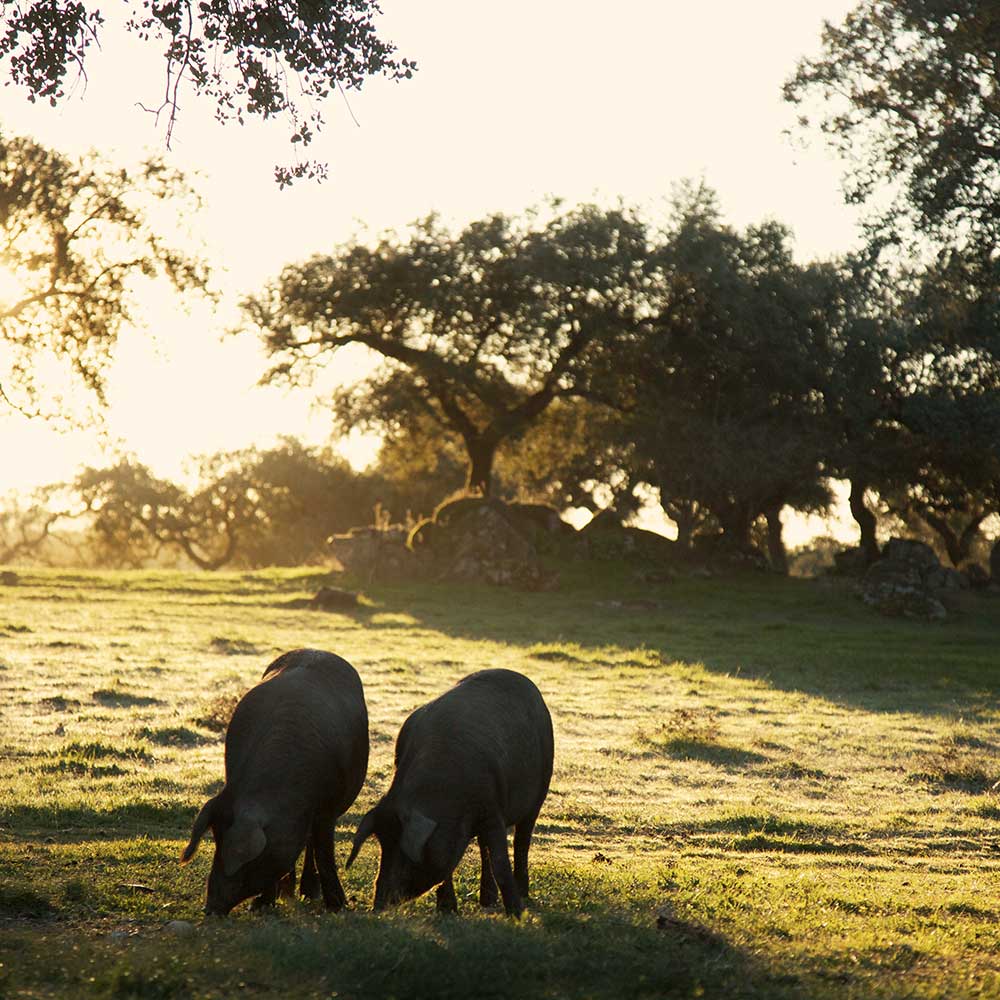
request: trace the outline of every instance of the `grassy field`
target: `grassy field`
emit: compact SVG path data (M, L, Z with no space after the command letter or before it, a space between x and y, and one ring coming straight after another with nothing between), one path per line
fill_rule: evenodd
M763 998L1000 997L1000 748L1000 595L963 595L957 619L941 626L880 619L860 606L843 581L681 578L655 588L634 582L625 568L579 565L565 572L561 590L539 595L462 585L369 586L361 609L338 615L296 606L328 579L309 570L231 574L22 572L20 583L0 591L0 997L758 997ZM409 711L472 670L501 665L527 673L545 693L555 721L557 768L532 849L533 902L520 923L477 909L476 851L470 851L458 875L459 917L437 917L431 896L376 918L369 911L377 852L373 841L344 879L352 911L330 916L312 904L284 903L265 916L240 908L228 920L201 921L211 842L185 870L175 863L198 806L222 784L222 731L233 703L278 652L305 645L333 650L353 662L366 684L373 752L366 787L337 832L340 864L357 819L389 784L394 736ZM180 919L196 926L179 935L170 923Z

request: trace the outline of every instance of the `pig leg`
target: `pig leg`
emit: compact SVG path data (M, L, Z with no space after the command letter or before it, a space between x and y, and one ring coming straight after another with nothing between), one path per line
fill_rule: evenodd
M296 882L296 871L294 863L290 870L278 880L277 889L278 896L285 898L294 898Z
M450 873L443 883L438 887L436 895L436 907L438 911L444 912L457 913L458 909L457 899L454 888L452 875Z
M477 837L480 854L481 868L479 899L481 907L489 907L495 905L498 899L498 889L491 868L489 851L483 836Z
M257 911L268 908L274 905L278 894L279 882L276 882L253 900L251 907L252 911Z
M513 844L514 854L514 877L522 897L527 899L529 894L528 859L528 852L537 815L537 811L533 815L516 825Z
M498 816L482 828L481 835L486 843L491 862L492 871L503 899L505 910L508 915L520 916L524 907L513 876L507 846L506 826L502 818Z
M333 846L335 819L319 816L313 822L311 842L324 902L326 909L336 911L346 906L346 897L338 876Z
M315 900L320 898L321 894L320 884L316 866L311 837L307 841L300 884L300 896L305 899Z

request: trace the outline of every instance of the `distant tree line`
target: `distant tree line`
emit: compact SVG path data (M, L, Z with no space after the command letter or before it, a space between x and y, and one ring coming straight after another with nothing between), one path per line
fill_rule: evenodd
M373 470L358 474L328 449L310 449L296 442L204 458L191 490L160 479L134 460L85 471L62 491L87 526L93 558L114 565L142 564L173 551L198 566L295 564L322 559L327 536L383 516L423 515L455 488L631 515L651 492L677 527L680 547L723 546L736 551L764 550L775 570L786 570L781 513L828 511L833 480L846 481L865 553L878 556L877 523L889 519L932 541L957 566L977 555L983 522L1000 508L1000 341L991 332L997 297L955 263L958 258L888 275L864 258L801 265L792 255L788 230L772 221L738 230L722 222L712 191L689 184L678 190L670 219L657 230L630 211L585 206L516 218L493 216L452 234L430 219L410 233L291 266L244 309L273 357L270 381L302 384L326 356L349 343L363 343L385 359L372 376L337 392L330 404L337 431L363 426L381 432L384 442Z
M13 495L0 502L0 564L29 560L121 568L181 564L207 569L314 564L328 560L327 538L354 526L386 522L391 508L406 517L412 504L419 505L410 517L432 508L439 496L434 481L411 482L387 476L378 471L356 473L344 459L329 448L310 447L288 437L269 449L253 448L201 457L190 488L160 477L130 455L107 466L84 468L74 480L40 489L29 499Z

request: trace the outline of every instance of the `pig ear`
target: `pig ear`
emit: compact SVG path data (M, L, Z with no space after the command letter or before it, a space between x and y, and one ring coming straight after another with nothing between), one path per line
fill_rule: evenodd
M242 813L224 835L221 851L221 858L225 875L230 877L246 864L260 855L266 846L266 834L257 818Z
M414 863L418 864L422 863L426 844L438 823L417 810L411 810L404 817L400 846L405 856Z
M364 816L360 822L353 841L351 852L344 869L349 869L364 842L374 833L376 816L376 808L373 808Z
M204 804L194 821L190 840L180 856L179 862L181 866L188 864L193 857L205 832L212 821L218 797L213 797Z

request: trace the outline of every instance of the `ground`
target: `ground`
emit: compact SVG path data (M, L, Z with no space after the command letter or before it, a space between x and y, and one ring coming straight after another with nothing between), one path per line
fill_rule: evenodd
M0 997L708 997L813 998L1000 996L1000 750L999 595L963 595L955 620L932 625L875 617L837 580L786 580L761 574L640 585L625 567L579 564L563 568L560 590L537 594L469 585L366 586L360 607L334 614L300 606L324 584L359 584L309 570L206 574L26 571L0 595ZM263 916L240 907L228 920L201 920L210 839L187 869L176 864L198 806L221 785L223 727L234 702L277 653L302 645L329 649L351 660L365 681L373 750L366 787L338 828L337 855L342 866L356 821L389 784L394 736L408 712L474 669L502 665L528 674L545 694L554 718L557 766L532 849L532 901L520 923L477 907L476 851L469 850L458 877L459 917L436 916L431 895L385 915L369 913L378 846L370 841L344 879L352 910L332 916L314 904L284 903Z

